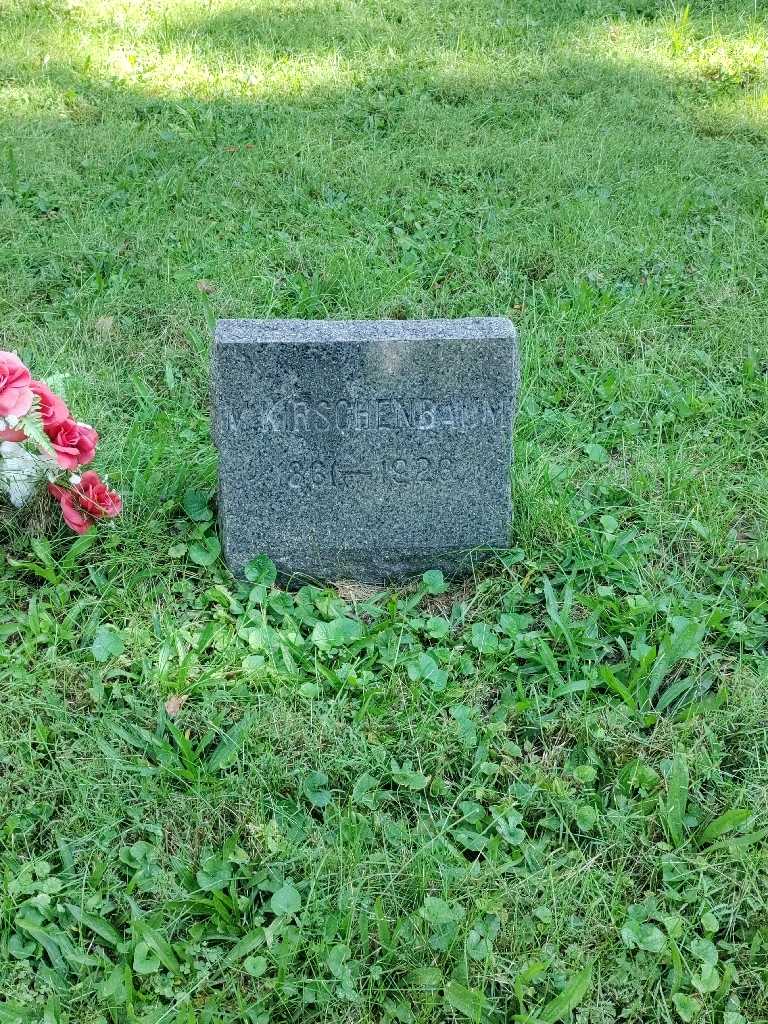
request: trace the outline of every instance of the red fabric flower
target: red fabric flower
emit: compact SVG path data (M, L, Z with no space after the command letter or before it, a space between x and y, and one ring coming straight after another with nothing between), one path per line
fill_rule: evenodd
M19 418L25 415L32 406L33 394L30 386L31 382L30 372L17 356L13 353L5 351L0 351L0 417L5 418L11 416Z
M76 423L72 418L66 418L59 426L46 431L54 449L58 466L68 470L73 470L92 461L98 440L98 433L92 428L84 424Z
M50 389L44 382L32 380L29 385L32 392L39 398L42 421L44 429L48 432L54 431L70 418L70 414L65 402Z
M50 494L59 502L64 520L73 531L79 534L85 534L92 526L94 521L82 512L76 503L74 493L58 485L49 484L48 489Z
M60 504L65 522L75 533L82 534L91 528L96 519L105 518L113 518L120 514L122 506L121 497L115 492L110 490L95 471L87 471L82 477L79 482L70 490L55 484L49 484L48 491Z
M89 515L95 519L102 518L114 518L120 514L122 507L121 497L114 491L110 490L96 471L88 471L82 475L79 483L75 486L73 491L77 496L80 507Z

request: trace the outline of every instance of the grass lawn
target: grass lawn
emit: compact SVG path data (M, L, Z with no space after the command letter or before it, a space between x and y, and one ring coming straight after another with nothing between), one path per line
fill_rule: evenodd
M56 530L42 542L5 510L0 535L0 1024L275 1024L279 1022L691 1022L750 1024L768 1021L768 467L768 13L761 2L630 0L0 0L0 349L14 349L104 435L99 464L125 495L125 515L88 544ZM463 585L429 574L415 589L376 594L352 588L281 593L265 560L238 586L215 556L215 465L208 414L209 321L213 317L423 317L509 313L521 329L525 385L515 439L515 525L510 550Z

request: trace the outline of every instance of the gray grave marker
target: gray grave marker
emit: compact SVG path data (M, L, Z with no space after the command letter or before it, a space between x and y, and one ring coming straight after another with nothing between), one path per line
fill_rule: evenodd
M434 568L455 571L470 548L509 546L511 431L520 381L515 327L506 317L424 321L289 321L223 320L216 327L213 372L214 432L219 454L220 517L225 557L236 574L258 553L267 552L284 575L377 583Z

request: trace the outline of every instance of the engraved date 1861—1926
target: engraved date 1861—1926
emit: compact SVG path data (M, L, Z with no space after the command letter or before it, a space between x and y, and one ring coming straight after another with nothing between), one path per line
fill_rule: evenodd
M364 481L374 484L398 486L456 482L461 482L464 478L461 466L451 457L430 458L423 456L389 457L362 462L347 458L332 460L291 460L283 468L281 475L286 486L293 490L303 490L327 487L352 487Z

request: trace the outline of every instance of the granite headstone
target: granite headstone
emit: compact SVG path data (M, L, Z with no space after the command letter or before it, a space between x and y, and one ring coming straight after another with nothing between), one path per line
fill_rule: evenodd
M508 547L511 521L511 433L520 381L515 327L507 318L469 318L455 320L371 321L223 320L216 327L213 366L214 433L219 455L219 509L225 557L235 574L262 551L273 559L283 576L378 583L436 568L452 573L470 549Z

